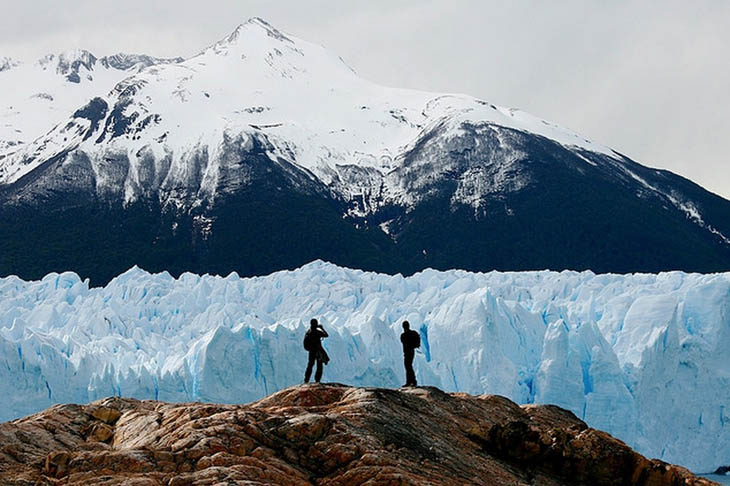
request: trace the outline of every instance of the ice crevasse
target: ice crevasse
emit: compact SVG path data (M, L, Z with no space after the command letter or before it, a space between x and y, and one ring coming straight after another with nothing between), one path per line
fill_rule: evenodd
M427 270L408 277L370 273L316 261L299 269L253 278L202 276L186 273L176 279L166 273L151 274L135 267L100 288L91 288L74 273L50 274L39 281L24 281L11 275L0 280L0 420L11 420L57 403L86 402L111 395L172 401L248 402L302 381L306 355L301 342L310 317L318 317L331 336L324 343L333 361L325 369L324 379L359 386L399 387L405 381L399 337L404 318L421 334L422 346L414 361L419 382L451 391L500 394L522 403L550 403L569 409L593 427L607 431L644 454L704 472L730 463L730 274L688 274L680 272L625 275L597 275L591 272L479 272Z

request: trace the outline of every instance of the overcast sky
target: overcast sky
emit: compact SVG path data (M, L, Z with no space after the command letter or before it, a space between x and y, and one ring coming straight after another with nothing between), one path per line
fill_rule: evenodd
M287 33L325 46L339 55L362 76L388 86L470 94L503 106L516 107L579 132L649 166L670 169L730 199L730 159L727 148L730 125L730 0L605 1L601 0L522 1L460 0L438 1L407 1L387 0L351 1L145 0L106 1L102 0L0 0L0 56L28 59L71 48L85 48L100 56L121 51L163 56L190 56L221 38L251 16L260 16Z

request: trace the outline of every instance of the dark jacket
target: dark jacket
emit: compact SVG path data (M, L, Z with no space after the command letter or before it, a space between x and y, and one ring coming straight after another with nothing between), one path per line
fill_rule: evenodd
M320 327L313 330L310 328L306 333L306 338L310 341L312 345L310 348L311 352L321 348L321 339L328 337L328 333Z
M319 328L307 330L305 337L305 342L308 342L309 346L308 348L310 356L314 356L315 359L320 360L326 364L331 360L322 346L321 339L328 337L328 333L322 328L318 327Z
M401 335L401 340L404 352L414 352L415 349L420 347L420 337L419 333L411 329L404 331Z

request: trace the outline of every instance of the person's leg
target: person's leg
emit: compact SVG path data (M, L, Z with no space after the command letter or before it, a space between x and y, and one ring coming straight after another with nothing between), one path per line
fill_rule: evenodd
M317 366L315 374L315 380L318 384L320 382L323 372L323 363L321 359L316 359Z
M411 386L416 387L418 386L417 381L416 375L412 365L412 361L411 359L410 368L410 380Z
M406 386L417 386L415 374L412 364L413 364L414 354L413 352L404 352L404 363L406 371Z
M311 376L312 370L315 360L316 353L312 352L309 352L308 363L306 368L304 382L307 383L309 382Z

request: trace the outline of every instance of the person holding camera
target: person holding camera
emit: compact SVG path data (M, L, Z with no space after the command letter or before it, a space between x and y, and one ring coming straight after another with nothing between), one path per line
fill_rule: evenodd
M309 352L307 368L306 367L304 382L307 383L309 382L315 361L317 365L315 375L315 382L319 383L321 379L323 371L323 366L329 362L329 357L322 346L321 339L328 337L328 334L318 322L314 317L310 322L310 328L306 333L304 339L304 349Z

